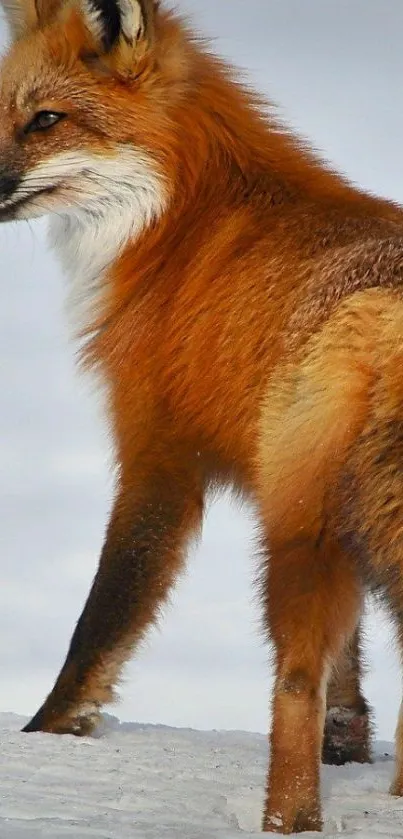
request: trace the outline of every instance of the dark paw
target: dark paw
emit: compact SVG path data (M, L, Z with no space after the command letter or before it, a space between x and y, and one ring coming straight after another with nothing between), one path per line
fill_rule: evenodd
M66 711L60 712L57 708L51 709L44 704L33 718L22 730L24 732L45 732L57 734L70 734L81 737L90 735L98 726L101 720L101 716L97 705L93 703L84 703L77 708L70 708Z
M326 717L322 754L322 763L333 765L343 765L350 762L365 763L372 763L371 753L370 736L371 727L368 713L360 714L354 709L342 707L328 709Z

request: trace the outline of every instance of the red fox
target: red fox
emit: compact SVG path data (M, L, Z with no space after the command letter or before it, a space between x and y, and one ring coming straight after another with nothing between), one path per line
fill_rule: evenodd
M360 619L365 592L378 589L393 613L403 642L403 221L402 208L354 188L276 121L264 101L238 83L231 68L209 53L176 14L150 0L3 0L14 39L0 69L0 217L2 221L52 214L51 238L78 290L79 324L83 364L103 377L116 460L116 496L96 577L53 690L25 730L87 735L97 723L101 706L110 701L123 666L157 616L185 560L187 542L201 525L205 493L213 486L231 486L252 500L260 524L262 553L260 591L267 634L275 645L276 677L272 711L271 756L262 829L273 833L321 829L319 761L370 760L370 713L360 686ZM397 729L397 762L392 794L403 795L403 714Z

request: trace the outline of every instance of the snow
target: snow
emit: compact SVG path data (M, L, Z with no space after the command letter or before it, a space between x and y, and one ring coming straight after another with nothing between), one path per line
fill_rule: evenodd
M43 734L22 734L19 730L25 719L12 714L0 714L1 766L0 838L6 839L163 839L257 839L262 808L267 755L266 739L263 735L240 732L208 732L120 722L113 717L106 717L103 729L93 738L61 737ZM382 837L403 837L403 800L390 797L387 792L393 770L393 747L386 743L376 743L376 763L370 766L323 767L323 791L325 822L324 834L328 837L375 839ZM307 837L318 837L317 833L305 833Z

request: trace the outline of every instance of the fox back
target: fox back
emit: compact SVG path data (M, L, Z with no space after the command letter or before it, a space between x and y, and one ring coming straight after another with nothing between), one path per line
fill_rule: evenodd
M366 589L379 585L396 614L402 615L403 578L397 542L403 517L403 488L396 464L403 392L402 347L403 214L400 207L354 188L278 122L267 102L238 83L233 70L208 51L180 17L150 0L3 0L14 39L0 70L0 221L51 214L50 238L71 281L83 365L100 373L107 393L107 409L116 457L116 496L97 574L54 689L26 729L86 734L96 726L102 704L111 700L123 665L157 615L183 565L187 542L202 523L204 499L210 487L230 485L253 501L261 528L262 568L260 585L265 625L277 651L271 743L272 756L263 821L265 831L286 832L320 829L319 766L322 749L335 762L370 759L369 711L361 691L359 621ZM401 723L394 793L403 794L403 727ZM343 719L345 741L333 737L334 707Z

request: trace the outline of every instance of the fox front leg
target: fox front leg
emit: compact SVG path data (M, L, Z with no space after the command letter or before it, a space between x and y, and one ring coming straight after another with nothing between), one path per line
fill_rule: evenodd
M202 513L202 495L188 476L159 472L151 472L142 488L129 481L128 488L122 487L113 510L98 570L87 601L72 638L66 659L52 691L38 712L23 730L27 732L40 731L85 735L90 733L99 721L99 711L102 705L113 700L113 690L125 662L143 637L147 629L155 620L182 566L186 541L200 524Z

